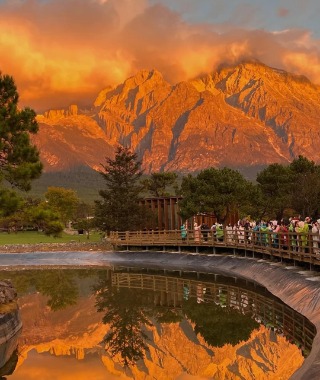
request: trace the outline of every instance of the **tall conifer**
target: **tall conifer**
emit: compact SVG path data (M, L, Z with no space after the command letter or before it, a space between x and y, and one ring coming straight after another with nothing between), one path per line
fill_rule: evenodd
M96 200L95 215L98 226L103 230L116 230L120 231L133 230L142 227L143 220L142 209L138 203L142 189L143 188L140 183L140 179L142 174L141 168L141 162L137 160L137 155L125 147L119 146L116 150L114 159L106 158L106 164L102 165L104 170L101 174L105 180L106 189L98 191L103 200Z
M7 180L11 185L23 190L30 190L32 180L40 176L42 169L42 165L39 159L39 153L36 147L30 142L30 134L35 134L38 130L38 126L35 113L31 108L18 109L18 103L19 97L16 86L12 77L7 75L0 74L0 180Z

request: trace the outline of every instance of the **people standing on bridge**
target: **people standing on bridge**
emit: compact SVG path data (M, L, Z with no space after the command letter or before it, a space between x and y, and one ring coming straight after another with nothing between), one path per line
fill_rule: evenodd
M310 217L306 217L305 220L305 222L308 226L309 231L311 231L312 227L312 219Z
M230 223L226 226L225 230L226 228L226 243L229 244L233 244L234 240L233 235L233 229L231 224Z
M218 223L216 225L216 237L217 241L223 241L224 237L224 230L222 225Z
M195 221L194 226L194 242L196 243L200 243L201 241L201 231L200 227Z
M278 234L278 243L279 243L281 248L285 250L288 249L289 241L289 231L287 226L284 220L281 220L279 224L276 228L275 230Z
M240 244L244 244L245 234L244 226L240 223L239 224L237 228L237 231L238 241Z
M288 230L289 230L290 238L290 245L292 250L295 251L298 249L298 238L296 232L297 232L298 224L298 219L292 218L290 222Z
M269 226L264 222L262 222L260 227L261 239L261 243L263 246L267 246L269 242L270 236L270 234L272 230L270 226Z
M260 225L260 221L256 221L253 226L252 229L252 240L251 240L254 245L261 245Z
M271 224L272 227L271 227L273 231L272 236L272 247L275 248L279 248L279 234L278 236L280 229L280 223L279 223L276 221L272 221Z
M208 235L210 230L209 226L205 223L202 223L201 226L201 232L205 242L209 241L208 240Z
M299 252L305 252L307 247L307 239L309 231L309 226L307 221L306 220L304 221L300 221L298 222L298 226L296 230L298 232L299 246Z
M313 223L312 224L312 228L311 230L312 234L313 248L313 252L318 255L320 254L319 250L320 232L320 219L319 219Z
M251 239L251 228L249 220L245 219L243 222L244 232L244 239L246 244L249 244Z
M182 242L185 242L187 238L187 230L185 224L182 224L180 228L181 232L181 236Z
M216 223L213 223L213 224L210 229L211 231L211 235L212 233L213 240L216 240Z

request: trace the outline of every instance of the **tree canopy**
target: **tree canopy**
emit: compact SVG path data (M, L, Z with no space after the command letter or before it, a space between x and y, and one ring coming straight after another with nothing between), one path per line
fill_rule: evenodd
M266 213L269 215L273 215L279 220L283 217L285 209L289 207L291 199L292 175L290 167L276 163L268 166L257 175L257 182L262 194L262 200L261 205Z
M158 197L171 196L172 190L177 191L177 174L172 172L166 172L160 173L154 172L148 177L141 181L145 188L151 195L151 196ZM170 187L173 188L170 193Z
M239 209L245 205L249 196L250 190L249 182L237 171L229 168L218 169L214 168L210 168L202 171L196 176L188 175L182 178L181 191L183 198L180 204L180 213L183 218L188 218L202 212L213 212L219 221L223 222L234 209Z
M72 220L76 212L79 201L79 199L75 191L71 189L67 189L58 187L49 187L45 193L45 197L49 206L52 210L56 212L60 215L60 219L66 227L67 222Z
M286 212L296 213L304 217L308 216L315 217L319 217L320 195L320 166L305 157L300 155L296 158L288 165L284 165L276 163L270 165L257 174L257 183L262 196L260 206L264 209L263 213L270 217L274 217L279 220L286 216Z
M292 161L289 167L290 167L292 177L291 196L291 207L298 213L303 216L309 216L318 217L320 209L320 166L315 164L312 160L308 160L306 157L300 156Z

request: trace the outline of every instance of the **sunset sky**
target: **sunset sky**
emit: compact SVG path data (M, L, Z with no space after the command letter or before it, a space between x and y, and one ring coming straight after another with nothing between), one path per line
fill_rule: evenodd
M18 87L21 105L30 106L39 112L49 108L57 108L76 103L83 106L92 104L98 92L107 86L118 84L141 69L158 69L171 84L212 70L221 63L236 63L244 59L257 59L268 65L306 76L316 84L320 84L320 2L316 0L115 0L0 0L0 72L13 76Z

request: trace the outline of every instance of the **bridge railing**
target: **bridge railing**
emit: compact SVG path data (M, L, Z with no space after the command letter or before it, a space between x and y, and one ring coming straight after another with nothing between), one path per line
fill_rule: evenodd
M186 237L183 237L180 230L163 230L111 232L109 237L112 244L116 246L141 246L145 247L154 246L172 246L181 247L185 246L206 247L223 247L233 249L238 249L247 250L294 260L308 262L320 265L320 235L311 233L283 232L276 233L272 231L268 231L264 232L260 231L245 230L240 232L236 231L224 229L223 233L220 237L210 231L202 231L200 235L191 230L187 231Z

